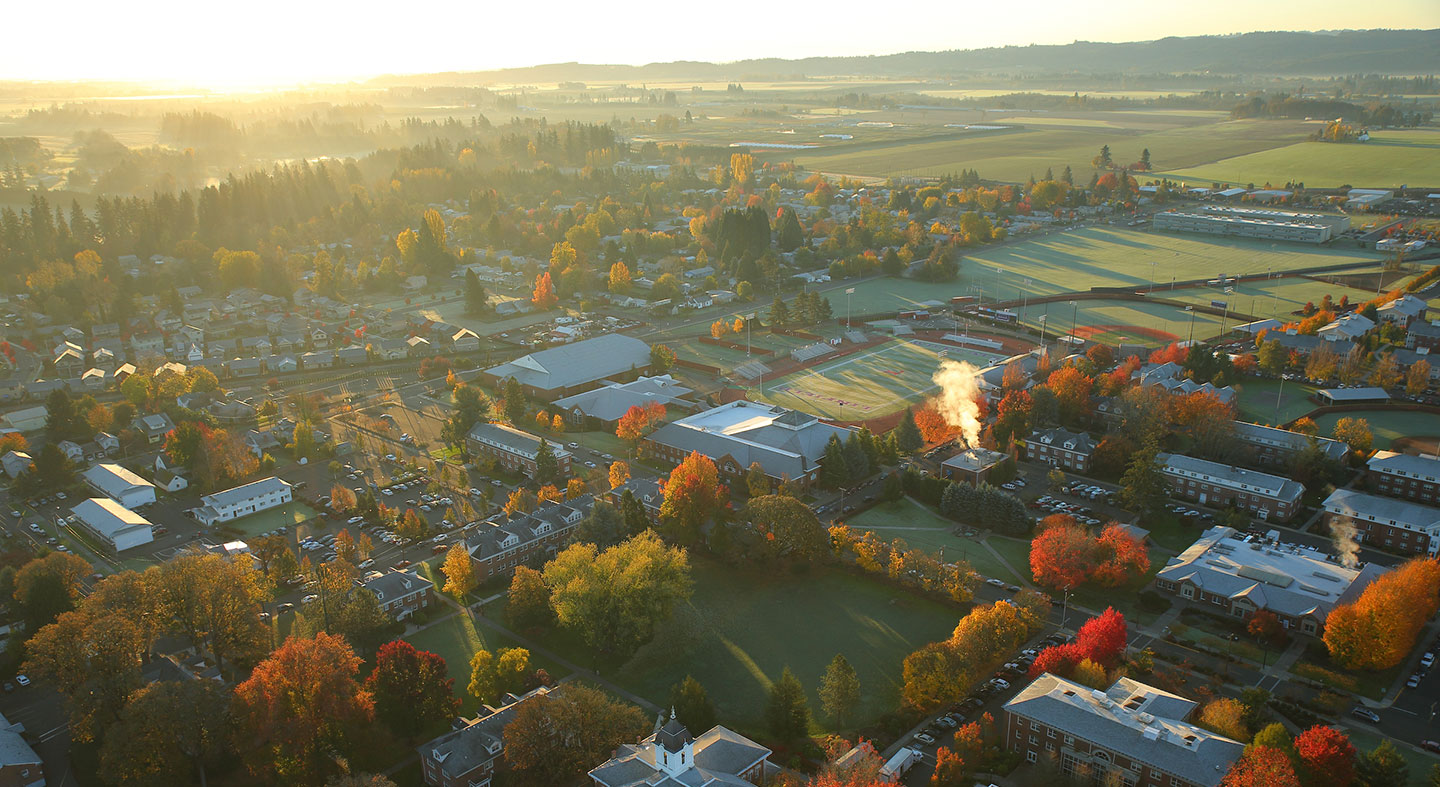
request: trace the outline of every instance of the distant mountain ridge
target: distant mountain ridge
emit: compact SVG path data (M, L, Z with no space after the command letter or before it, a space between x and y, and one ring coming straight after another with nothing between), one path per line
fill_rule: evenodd
M637 66L565 63L486 71L376 77L372 85L442 85L533 82L697 79L706 81L848 75L887 78L939 78L980 74L1059 74L1174 73L1261 74L1285 76L1322 76L1352 74L1426 75L1440 73L1440 29L1312 32L1260 32L1223 36L1169 37L1152 41L1117 43L1078 42L1062 45L1038 45L848 57L770 58L721 63L678 61Z

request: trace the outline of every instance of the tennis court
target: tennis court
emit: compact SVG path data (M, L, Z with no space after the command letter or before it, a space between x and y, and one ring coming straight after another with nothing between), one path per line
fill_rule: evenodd
M752 398L838 420L863 420L882 416L904 408L935 388L931 377L943 359L968 362L978 367L988 366L1004 356L971 349L918 340L898 340L786 376L764 386L764 390L752 392Z

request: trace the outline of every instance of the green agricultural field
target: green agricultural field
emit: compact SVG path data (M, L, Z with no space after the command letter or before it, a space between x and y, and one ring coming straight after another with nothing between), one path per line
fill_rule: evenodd
M454 615L404 638L418 649L434 652L446 660L448 676L453 679L456 696L462 699L461 713L468 716L478 711L480 703L466 691L470 678L470 660L477 649L484 648L493 652L506 648L519 647L517 643L472 620L464 615ZM569 671L531 652L531 664L533 668L543 668L556 680L568 675ZM439 611L448 611L448 607L440 606Z
M935 387L931 377L943 359L968 362L982 368L1003 356L970 349L913 340L897 340L765 383L763 390L753 391L751 398L839 420L859 420L879 417L901 409Z
M974 168L985 178L1019 182L1042 175L1048 167L1058 173L1069 165L1077 178L1089 179L1092 159L1103 145L1109 145L1116 162L1138 161L1142 150L1149 148L1156 169L1182 169L1301 142L1311 129L1303 124L1289 121L1242 120L1205 123L1142 133L1136 128L1024 126L1025 118L1002 122L1021 124L1019 129L942 139L877 142L844 142L809 151L788 151L764 154L768 159L791 161L812 171L880 177L906 175L939 175ZM1114 121L1124 122L1122 113L1114 113ZM1154 117L1136 118L1141 123L1152 122Z
M1156 347L1190 338L1192 321L1194 339L1210 338L1222 332L1222 318L1198 312L1187 312L1183 308L1160 303L1118 300L1080 300L1072 307L1066 302L1054 302L1014 309L1020 316L1021 323L1037 331L1041 329L1042 315L1048 336L1055 337L1074 333L1080 338L1112 345L1124 343ZM1231 319L1228 325L1232 327L1239 321Z
M1237 405L1240 418L1262 424L1273 425L1287 423L1308 413L1317 406L1311 397L1317 389L1313 386L1304 383L1266 379L1248 379L1234 386L1238 392ZM1329 435L1329 430L1322 430L1322 434Z
M713 562L692 558L695 585L693 599L676 612L675 621L657 631L656 640L617 671L605 670L605 677L658 704L665 703L672 686L691 674L707 688L723 724L745 731L761 731L768 688L787 665L806 688L820 729L834 727L819 711L818 685L826 667L837 653L843 653L858 672L863 694L855 723L864 725L897 706L902 679L902 659L923 644L946 638L964 611L953 605L922 599L887 584L838 569L817 567L802 573L721 566Z
M1430 413L1381 409L1326 414L1315 419L1320 435L1331 435L1337 421L1342 417L1363 418L1367 420L1374 436L1374 449L1389 449L1394 440L1404 437L1429 438L1440 438L1440 415Z
M872 531L883 540L903 539L908 546L922 550L946 561L966 560L975 571L987 577L999 578L1009 583L1020 582L1019 578L986 548L980 540L953 535L951 531L957 524L909 498L876 505L847 520L846 524L857 531Z
M1407 183L1440 183L1440 132L1432 130L1377 131L1367 143L1327 143L1303 141L1282 147L1243 154L1192 167L1177 167L1165 172L1166 177L1191 181L1251 184L1299 182L1311 187L1330 187L1348 184L1367 187L1395 187Z

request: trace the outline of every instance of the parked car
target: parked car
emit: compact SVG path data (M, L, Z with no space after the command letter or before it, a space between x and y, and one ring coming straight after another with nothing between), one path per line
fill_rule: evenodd
M1440 741L1430 740L1422 740L1419 745L1421 748L1434 753L1440 753Z
M915 734L914 740L924 745L931 745L935 743L935 738L924 732Z
M318 600L318 595L314 594L308 594L301 599L302 603L308 604Z
M1355 707L1350 712L1351 716L1368 722L1374 724L1378 724L1382 721L1378 714L1368 708L1360 707Z
M1427 670L1433 666L1435 662L1435 656L1434 652L1426 652L1421 658L1420 665Z
M31 680L24 674L20 674L16 676L15 681L18 685L22 687L26 687L31 684Z

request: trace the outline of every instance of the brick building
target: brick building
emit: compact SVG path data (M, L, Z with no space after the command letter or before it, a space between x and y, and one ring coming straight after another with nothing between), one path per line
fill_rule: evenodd
M545 439L504 424L494 423L475 424L467 436L466 443L470 456L493 458L502 466L512 471L521 472L533 478L536 473L536 459L543 440L556 458L559 478L569 476L572 456L561 444L549 442Z
M1290 479L1178 454L1158 454L1157 460L1174 496L1216 508L1231 506L1264 520L1287 521L1298 509L1304 489L1302 484Z
M434 583L412 571L391 571L363 580L363 587L374 593L381 608L387 615L396 620L403 620L418 610L429 607L434 601Z
M475 719L465 720L460 728L432 740L418 747L424 781L431 787L489 787L504 750L503 730L512 719L517 708L524 702L548 693L548 689L541 687L521 697L508 696L511 701L499 708L483 707L481 712Z
M478 583L483 583L494 576L512 574L516 566L527 565L534 567L548 560L569 541L575 528L593 507L593 497L586 495L569 501L553 502L530 513L499 514L479 524L465 540L465 545L470 554Z
M1350 450L1345 443L1329 438L1315 437L1279 428L1241 421L1234 421L1236 438L1247 447L1253 464L1279 467L1288 469L1293 463L1296 456L1308 447L1313 440L1325 456L1336 461L1343 461Z
M1399 453L1392 451L1377 451L1367 463L1367 473L1370 486L1381 495L1402 498L1427 504L1440 500L1440 459Z
M1336 489L1324 502L1324 508L1333 523L1338 522L1352 526L1360 539L1377 547L1393 551L1434 556L1440 551L1440 510L1408 501L1374 495L1350 489Z
M1088 472L1096 443L1089 434L1071 432L1062 428L1033 431L1024 441L1027 456L1030 460L1055 467L1082 473Z
M1045 672L1004 705L1006 748L1033 763L1050 756L1067 776L1129 787L1217 787L1244 750L1243 744L1204 729L1188 721L1198 703L1125 677L1102 691Z

